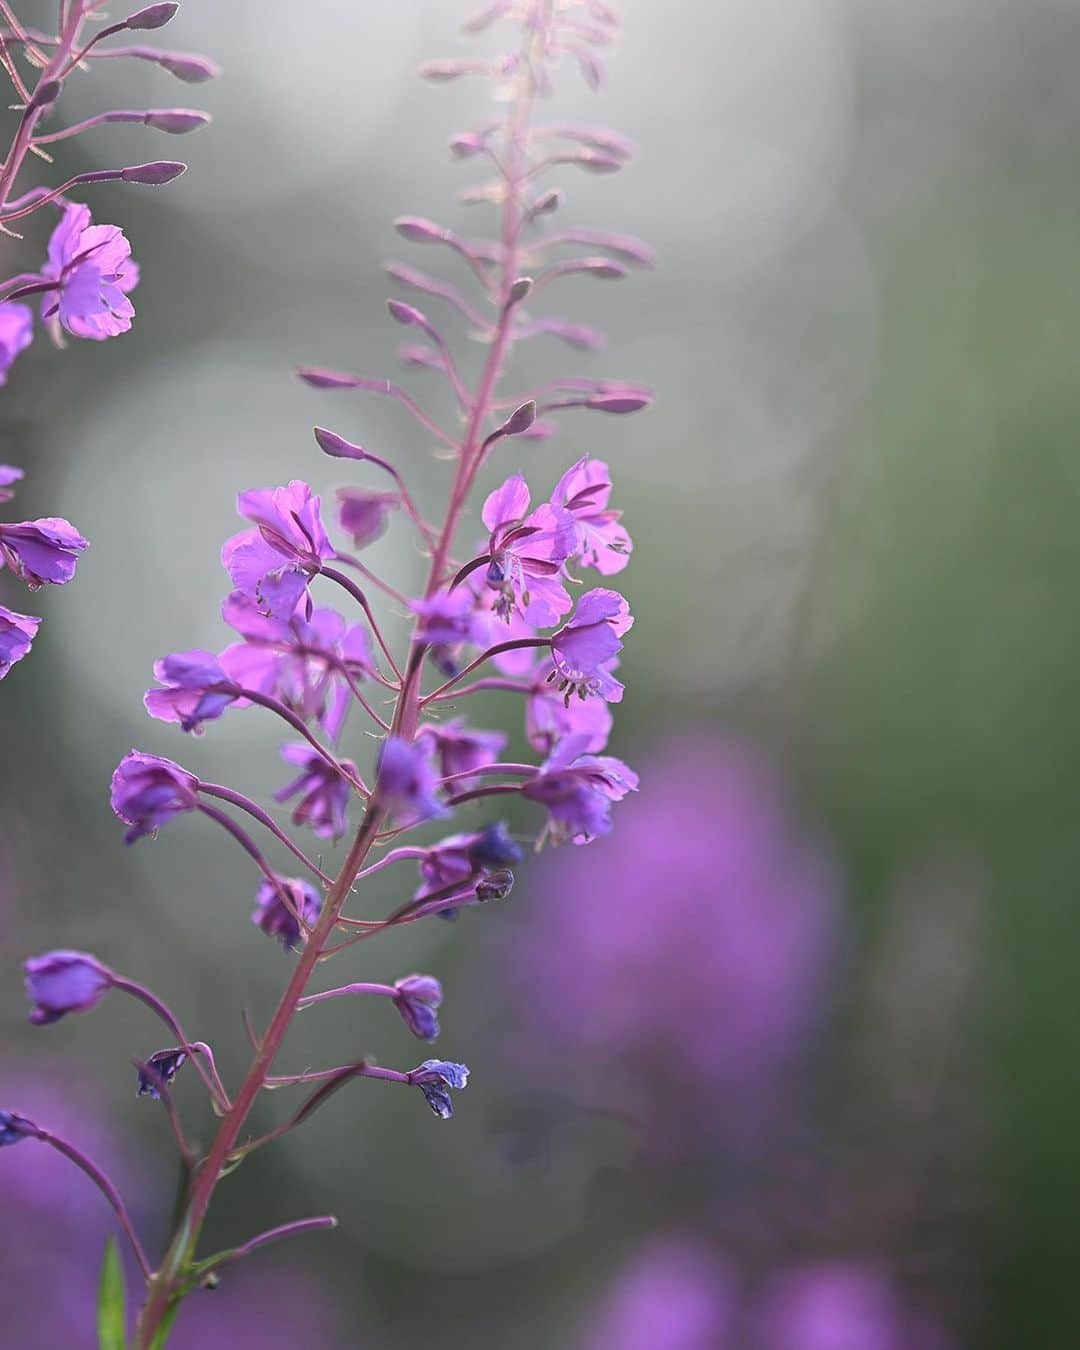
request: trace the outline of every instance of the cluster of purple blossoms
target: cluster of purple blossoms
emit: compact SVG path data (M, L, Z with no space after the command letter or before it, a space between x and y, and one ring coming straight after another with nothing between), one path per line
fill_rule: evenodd
M273 714L288 731L281 755L297 776L266 794L291 806L291 823L317 837L315 856L258 801L159 756L133 749L118 763L110 796L131 845L184 816L210 820L235 840L255 867L253 925L280 944L290 972L279 1005L261 1035L250 1026L253 1056L238 1083L227 1085L209 1043L188 1037L175 1013L150 991L89 953L58 950L27 961L26 982L36 1024L90 1011L114 990L149 1006L169 1031L169 1044L137 1063L137 1095L164 1104L189 1179L176 1230L160 1265L151 1265L114 1187L100 1179L146 1278L147 1293L134 1338L138 1350L154 1345L188 1290L214 1273L218 1259L197 1261L196 1243L219 1180L252 1152L302 1124L350 1079L376 1079L416 1088L438 1118L449 1118L470 1071L454 1060L427 1059L407 1071L382 1067L368 1056L334 1067L280 1075L273 1065L296 1012L331 998L388 998L414 1037L430 1044L440 1033L441 984L417 972L388 983L350 983L309 994L309 981L328 959L388 929L507 897L523 852L521 837L492 807L520 802L530 844L587 843L612 831L612 808L639 787L634 770L605 751L623 686L614 674L632 616L623 596L601 584L572 595L589 569L605 581L625 567L631 551L606 464L586 455L567 469L538 504L516 462L557 429L551 414L574 409L620 415L643 409L652 397L637 384L574 376L507 392L508 373L527 343L546 333L579 350L598 345L599 336L534 309L549 290L578 275L614 279L651 260L647 246L622 234L550 227L561 200L548 175L567 166L611 173L630 159L630 146L604 128L536 124L536 104L552 92L552 68L569 57L595 89L603 76L597 49L612 40L616 17L600 0L529 0L491 7L471 28L508 18L517 28L516 48L496 61L438 61L423 73L437 81L475 73L492 78L502 117L452 140L455 157L478 160L493 175L465 195L497 211L496 240L468 240L420 216L399 217L397 232L412 244L442 247L467 267L476 295L401 263L388 267L394 282L448 304L487 351L475 387L462 378L450 338L417 307L391 299L390 318L423 336L402 353L406 363L445 378L460 408L460 423L446 428L391 382L315 367L299 373L314 388L367 390L397 400L454 468L444 516L431 524L395 463L324 427L314 431L321 451L390 476L392 491L349 486L338 491L336 523L305 480L240 493L236 506L247 527L225 542L220 558L232 586L221 611L237 637L219 651L185 649L160 657L144 704L151 717L196 734L250 706ZM68 206L44 273L26 285L45 292L49 319L79 336L104 337L127 326L135 274L121 235ZM393 511L429 559L422 593L405 595L355 555L386 529ZM471 726L462 711L474 694L488 689L519 697L533 761L506 760L504 732ZM170 1091L178 1072L198 1075L221 1123L205 1153L190 1143ZM306 1094L293 1114L262 1137L250 1138L244 1126L264 1090L293 1087ZM389 915L355 913L371 874L420 874ZM481 502L483 533L469 549L458 541L479 477L498 456L511 460L510 475ZM387 601L414 620L408 644L396 652L376 612ZM333 1225L322 1215L255 1237L221 1264L285 1235ZM410 835L469 806L466 829L435 840ZM153 6L118 27L151 26L174 6ZM302 877L286 875L271 858L276 849L304 868ZM342 838L350 841L333 867L322 851ZM11 1115L9 1143L23 1142L21 1117ZM348 613L325 604L335 594Z

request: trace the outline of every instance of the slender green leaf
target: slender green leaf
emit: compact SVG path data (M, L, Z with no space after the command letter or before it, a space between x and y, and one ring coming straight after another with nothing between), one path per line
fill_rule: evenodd
M178 1298L170 1307L161 1322L151 1345L151 1350L164 1350L167 1340L180 1308L180 1301Z
M124 1275L115 1240L111 1236L106 1244L99 1285L97 1320L100 1350L126 1350L126 1311Z

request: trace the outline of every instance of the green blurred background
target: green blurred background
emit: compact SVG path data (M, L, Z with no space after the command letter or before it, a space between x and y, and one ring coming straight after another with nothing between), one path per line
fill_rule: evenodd
M712 725L762 746L789 773L803 806L844 861L854 919L852 953L819 1088L826 1099L865 1098L897 953L916 941L906 1005L926 1013L869 1114L832 1126L870 1173L889 1164L891 1095L931 1081L922 1119L936 1164L923 1208L940 1281L963 1292L957 1344L1074 1346L1073 1259L1077 1213L1076 963L1077 591L1080 504L1076 141L1080 7L1071 0L725 0L676 7L624 0L625 33L602 98L562 80L559 120L594 117L634 138L638 159L616 179L566 178L568 219L641 233L658 248L658 268L613 287L567 288L564 312L608 329L611 345L587 367L655 385L657 406L639 418L566 420L560 440L529 452L541 490L584 451L609 460L637 550L623 579L636 615L613 749L635 764L680 731ZM57 945L89 948L160 990L235 1071L244 1048L239 1007L265 1018L283 978L279 953L248 927L251 870L232 846L189 821L128 852L106 802L111 767L133 743L254 793L279 780L276 730L251 714L223 720L198 744L142 714L152 659L173 648L221 645L219 550L238 489L304 476L325 493L342 479L310 442L315 420L398 459L431 505L446 473L394 405L307 390L289 372L301 362L394 374L381 259L409 256L388 222L406 211L478 230L452 194L469 178L444 150L448 136L485 116L480 85L423 86L412 73L420 60L462 51L456 6L441 0L313 0L300 7L187 0L169 38L221 59L225 77L193 92L157 72L103 67L72 99L72 116L102 108L106 75L125 90L113 104L207 106L216 124L182 145L190 174L161 193L119 188L86 193L103 219L122 222L143 268L134 333L114 343L27 352L0 398L0 459L24 466L23 513L68 515L93 542L73 586L33 598L47 620L32 656L5 681L0 702L1 1073L36 1065L59 1075L73 1059L100 1085L124 1140L152 1163L168 1150L162 1118L128 1102L128 1055L152 1050L156 1031L123 1005L42 1033L26 1029L17 964L26 952ZM666 1218L664 1197L626 1201L625 1140L591 1128L541 1168L513 1166L491 1145L490 1116L499 1106L500 1013L483 957L537 898L524 871L511 905L466 924L392 936L352 962L356 979L433 968L449 989L440 1054L469 1061L476 1077L452 1127L439 1128L396 1094L360 1093L230 1180L217 1238L330 1207L343 1227L289 1258L318 1274L347 1327L340 1344L427 1345L436 1307L453 1345L563 1346L632 1234ZM375 1050L386 1064L415 1056L403 1026L350 1027L330 1018L299 1030L296 1063ZM91 168L149 158L145 139L107 128L65 162ZM375 546L376 561L408 591L422 564L400 530ZM912 940L908 920L930 897L930 927ZM538 377L570 366L541 354Z

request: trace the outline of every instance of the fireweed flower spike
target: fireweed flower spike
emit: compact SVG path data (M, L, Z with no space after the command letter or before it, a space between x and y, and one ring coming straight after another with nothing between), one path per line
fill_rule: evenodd
M197 1243L222 1176L351 1086L373 1079L419 1088L437 1116L448 1119L469 1071L456 1060L429 1060L408 1072L380 1067L368 1053L347 1065L279 1074L274 1067L298 1010L325 998L359 993L389 998L413 1035L427 1042L436 1036L443 988L431 974L307 993L323 963L385 930L506 897L525 849L499 818L507 795L543 807L539 838L581 844L611 830L613 806L638 786L636 774L604 750L622 687L612 676L630 620L627 602L611 590L577 591L583 567L607 576L625 567L631 543L615 510L609 467L587 456L536 469L555 490L547 501L522 471L559 432L546 411L631 413L650 401L639 385L571 373L531 389L507 378L513 356L516 377L530 337L547 330L576 351L599 345L597 335L533 308L586 278L623 276L645 256L630 237L549 227L563 203L550 174L622 167L630 148L607 134L557 125L535 132L536 103L553 92L555 67L579 67L594 86L601 76L591 34L611 35L594 0L521 0L493 11L514 33L511 50L489 61L436 63L428 77L473 74L494 81L496 116L455 137L453 154L488 177L467 194L498 214L490 239L463 237L418 214L396 220L399 237L458 271L458 283L391 263L393 282L423 296L432 314L395 299L390 318L421 335L405 353L406 368L446 383L457 417L443 425L408 392L384 378L305 366L300 375L314 389L386 396L410 416L450 471L442 513L424 512L397 464L320 425L314 436L324 454L388 474L390 492L347 486L324 518L321 500L304 480L241 492L236 505L248 527L225 543L221 558L232 584L222 614L236 635L223 651L182 650L161 658L146 706L153 716L194 732L232 707L257 706L288 722L296 737L282 752L299 777L274 795L292 805L292 822L327 840L346 839L340 868L325 874L261 805L226 785L207 782L168 759L132 750L113 775L112 804L132 843L182 814L211 819L230 833L261 873L251 924L290 953L285 988L265 1027L248 1024L253 1054L241 1078L226 1090L209 1058L174 1028L173 1048L138 1064L145 1096L158 1091L189 1173L172 1239L148 1284L132 1350L157 1347L181 1300L200 1282ZM36 280L57 321L101 333L125 322L129 256L120 234L67 204L54 242L51 277ZM211 1094L220 1123L201 1155L193 1155L167 1086L182 1054L190 1057ZM344 549L361 549L387 527L403 527L428 556L427 576L421 585L397 586ZM469 695L486 688L517 696L537 763L505 759L506 729L477 727L467 715ZM82 41L65 58L129 54L195 80L207 72L195 61L151 48L112 49ZM245 813L310 869L304 879L282 876L230 811ZM34 1004L47 1016L87 1008L109 983L92 964L64 997ZM298 1089L305 1095L265 1136L252 1139L249 1122L268 1089ZM471 815L439 842L401 838L468 803ZM374 915L365 880L377 871L402 887L396 902ZM457 359L463 337L484 351L474 385ZM113 984L162 1011L150 993L113 974ZM397 643L385 614L412 623L408 642ZM477 480L491 467L500 486L478 499ZM482 518L481 539L465 538L465 521ZM19 564L46 580L60 579L24 557ZM567 243L586 250L581 258L563 258ZM10 637L13 658L30 633Z

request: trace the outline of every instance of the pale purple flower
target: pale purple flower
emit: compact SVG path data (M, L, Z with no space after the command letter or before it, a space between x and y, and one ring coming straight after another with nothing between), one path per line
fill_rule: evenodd
M347 810L352 792L351 784L306 742L284 744L280 757L301 769L299 777L273 794L277 802L284 802L299 794L300 799L292 811L293 823L309 826L320 837L336 841L344 834L348 826ZM355 777L357 766L344 758L339 764Z
M212 653L197 648L189 651L170 654L154 663L154 676L165 688L149 690L144 696L144 705L151 716L163 721L179 723L185 732L201 732L203 721L217 719L230 704L238 699L238 691Z
M153 1100L161 1100L161 1084L167 1087L171 1086L178 1072L188 1058L187 1052L179 1047L175 1047L155 1052L147 1060L144 1067L138 1067L136 1097L148 1097Z
M64 584L74 577L79 553L88 547L88 542L67 520L60 518L41 518L31 521L0 525L0 561L6 562L15 574L33 591L45 584Z
M338 503L338 520L343 531L351 536L355 548L360 549L380 538L386 530L390 511L398 508L400 501L399 495L391 492L382 492L350 487L339 487L336 492Z
M496 593L494 609L503 620L516 613L533 627L552 627L572 606L571 598L559 578L564 564L574 551L576 535L574 518L562 508L546 503L529 513L530 493L523 476L517 473L487 497L482 512L483 522L490 532L488 565L485 575L486 585Z
M451 647L464 643L480 645L485 642L487 628L477 604L476 596L468 588L461 586L450 592L440 592L429 598L409 600L409 608L420 617L418 636L423 642L434 645Z
M72 1012L83 1013L93 1010L107 994L113 983L112 972L91 954L69 950L58 950L27 959L24 965L26 995L33 1005L29 1020L36 1025L49 1024Z
M427 724L418 729L415 743L438 762L440 777L449 778L470 773L498 760L508 738L504 733L470 728L465 718L458 718L444 724ZM469 786L471 779L461 778L452 785L452 790L457 791Z
M130 826L125 835L125 843L130 844L143 836L151 834L177 815L197 808L199 779L170 760L133 750L120 761L112 777L111 788L111 805L118 817Z
M616 592L604 589L593 589L581 596L572 618L551 639L552 657L559 686L567 701L575 694L583 698L590 694L610 702L620 702L625 688L611 673L614 661L622 646L621 637L633 624L627 601Z
M441 1119L450 1119L454 1113L450 1090L463 1090L467 1085L470 1070L464 1064L434 1060L427 1060L408 1074L412 1084L419 1086L433 1112Z
M397 992L394 1001L404 1021L414 1036L430 1042L437 1038L440 1030L437 1013L443 998L441 983L430 975L412 974L395 981L394 987Z
M584 748L588 753L600 753L607 744L613 724L613 717L609 704L601 697L567 699L556 683L557 675L553 661L545 660L536 668L526 702L525 715L526 736L535 750L548 756L559 742L572 735L585 735L587 739ZM602 668L609 679L618 661L613 659Z
M0 504L12 499L15 494L13 485L25 477L22 469L6 464L0 464Z
M689 1239L668 1238L653 1241L639 1253L617 1277L589 1319L581 1345L582 1350L737 1350L738 1297L734 1275L729 1264L709 1247Z
M320 517L320 498L301 480L292 480L288 485L270 489L254 489L238 495L237 512L254 523L255 529L243 531L227 540L222 550L222 561L236 587L256 600L261 612L283 620L292 616L313 575L335 554Z
M345 619L333 608L316 608L307 616L303 598L290 618L282 619L260 614L258 602L241 591L233 591L222 604L222 617L246 640L227 647L217 659L230 679L243 688L276 697L306 722L316 718L332 738L338 736L352 698L344 671L356 682L368 678L374 669L370 632L361 625L347 625ZM238 699L237 706L248 706L248 699Z
M303 879L278 876L274 885L268 878L262 882L256 896L256 905L251 921L266 934L279 940L283 949L288 952L296 950L300 943L302 930L298 917L309 927L315 923L321 910L322 900L315 888ZM291 906L284 901L282 890L288 895Z
M850 1261L832 1260L797 1267L773 1277L760 1296L755 1329L760 1350L944 1350L944 1342L939 1331L911 1314L888 1275L876 1266Z
M552 502L570 513L574 520L577 534L575 557L582 565L591 566L604 575L613 575L627 566L632 547L630 536L620 522L621 513L608 508L612 486L607 465L598 460L592 460L585 456L563 475L552 494Z
M31 344L33 336L33 316L30 307L17 303L0 303L0 387L6 384L9 371L17 356Z
M589 738L585 732L568 737L553 751L534 777L528 780L522 788L522 795L545 806L549 814L549 829L555 843L568 839L579 845L612 831L611 805L638 788L638 775L620 760L610 756L600 756L584 753Z
M419 864L422 883L414 898L419 900L453 886L465 887L470 881L492 869L498 869L521 860L523 851L510 835L505 822L497 821L476 832L456 834L445 838L427 850Z
M0 605L0 680L6 676L14 664L23 658L29 651L41 622L39 618L19 613Z
M400 826L447 815L448 811L437 795L438 776L432 762L429 746L409 742L398 736L391 736L382 744L375 794Z
M63 328L76 337L93 340L103 340L130 330L134 309L127 296L139 280L138 267L131 258L131 246L118 226L92 224L89 208L82 204L68 204L48 244L48 259L42 270L42 278L59 283L57 290L46 293L42 306L42 319L58 319Z

